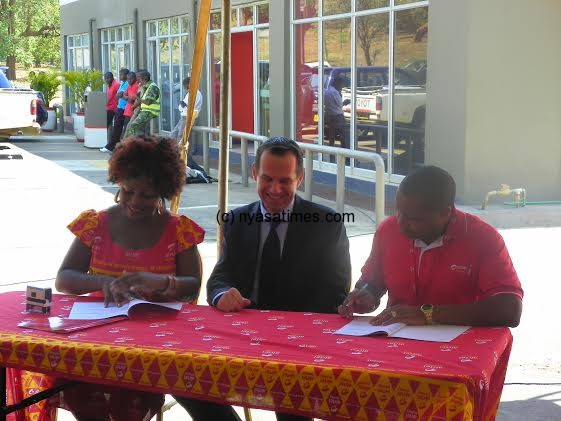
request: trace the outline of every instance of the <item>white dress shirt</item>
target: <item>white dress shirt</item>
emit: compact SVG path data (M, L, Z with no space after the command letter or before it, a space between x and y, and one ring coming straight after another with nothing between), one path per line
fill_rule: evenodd
M203 101L203 97L200 91L198 89L197 92L194 109L198 116L202 107ZM180 103L178 109L180 112L182 117L186 117L187 109L187 107L183 107ZM184 104L188 104L189 96L189 92L187 92L183 100Z

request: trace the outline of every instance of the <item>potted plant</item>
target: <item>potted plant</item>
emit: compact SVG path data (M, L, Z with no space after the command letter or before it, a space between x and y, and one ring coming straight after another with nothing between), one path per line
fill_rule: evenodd
M42 93L45 107L48 115L48 119L42 126L43 130L51 131L56 128L56 113L54 109L49 107L50 103L56 95L61 84L61 78L59 72L41 72L37 73L33 72L29 72L30 84L31 89Z
M76 112L73 116L73 124L75 133L78 141L84 141L84 114L86 97L86 93L90 91L99 91L103 86L103 81L101 72L97 70L89 69L82 71L67 71L63 73L64 83L69 89L68 101L75 104L76 108Z

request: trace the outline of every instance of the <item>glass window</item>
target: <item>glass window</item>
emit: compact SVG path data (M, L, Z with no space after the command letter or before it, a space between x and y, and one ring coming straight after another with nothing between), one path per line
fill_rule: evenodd
M424 165L425 159L425 135L426 79L427 59L428 11L426 7L397 11L395 17L396 31L394 35L394 92L393 105L394 123L393 128L392 173L406 175L418 166Z
M123 28L123 39L126 40L130 40L131 38L131 27L129 26L127 26Z
M324 52L324 90L319 89L316 81L314 95L315 99L314 108L317 109L317 96L323 94L323 144L341 147L349 149L351 136L350 129L350 109L349 105L351 96L351 52L352 48L350 36L351 32L351 18L323 21ZM322 159L335 162L335 156L326 156ZM315 120L320 120L315 115Z
M148 33L150 37L155 37L157 34L157 27L156 22L149 22L148 25Z
M411 3L418 1L419 0L395 0L395 5L401 5Z
M302 19L314 17L318 16L318 0L294 0L294 19Z
M68 47L74 47L74 43L75 39L73 36L68 36L67 39Z
M170 46L169 41L166 37L159 40L159 72L160 78L159 82L161 87L161 112L160 116L161 120L161 129L167 131L172 131L171 117L170 114L171 108L170 91L171 93L170 60Z
M259 90L258 101L260 135L266 136L270 136L270 121L269 104L270 92L269 69L269 28L264 29L259 29L257 32L258 74L258 78L259 82L258 87Z
M232 8L231 13L231 27L237 27L238 25L238 8Z
M183 76L183 78L190 75L190 68L191 58L189 44L189 37L185 35L181 37L182 47L181 45L182 53ZM183 88L181 85L182 92L182 96L184 96L186 92L183 92Z
M210 72L211 76L210 79L211 95L212 99L209 102L211 106L211 123L214 127L218 127L220 123L220 69L221 49L222 37L220 33L215 33L210 35L211 48L210 51L210 61L211 65Z
M317 88L314 89L312 85L313 76L317 74L317 64L319 60L318 53L318 23L306 23L295 25L294 51L295 57L295 92L296 108L295 123L296 139L311 142L317 141L318 122L317 117L317 97L318 93Z
M387 97L389 53L388 49L389 43L389 13L361 16L356 17L356 60L357 64L356 79L356 95L354 99L355 109L355 144L357 150L379 153L385 160L387 166L388 145L387 110L388 106ZM374 164L355 162L355 166L372 169Z
M250 7L244 7L239 9L240 21L240 26L245 26L254 24L253 23L253 6L248 6Z
M165 19L167 20L160 20L158 23L158 35L168 35L169 33L169 20Z
M180 32L179 23L179 19L177 18L173 18L171 19L170 34L179 34Z
M384 7L388 7L389 5L389 0L356 0L356 10L358 11L374 9Z
M191 34L190 33L190 21L189 17L186 16L181 18L181 33Z
M110 61L109 58L109 47L106 43L105 45L102 45L102 62L103 72L108 71L108 67L107 67Z
M221 28L221 12L219 11L215 11L217 12L212 12L210 18L210 30L219 29Z
M350 13L351 11L351 0L323 0L323 7L322 12L324 16L337 14Z
M270 5L268 3L260 4L257 6L258 19L257 23L261 24L270 22L269 21L269 6Z
M123 32L122 28L118 28L116 31L116 41L122 41L123 39Z

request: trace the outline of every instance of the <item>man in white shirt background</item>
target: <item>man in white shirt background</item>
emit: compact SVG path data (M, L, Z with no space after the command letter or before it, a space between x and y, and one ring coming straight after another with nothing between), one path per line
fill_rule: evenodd
M180 112L180 119L172 131L170 136L180 141L181 141L185 129L187 112L187 107L190 91L190 77L186 77L183 81L183 87L186 92L184 99L179 103L178 108ZM204 169L195 162L192 156L193 145L190 140L187 153L187 166L191 169L200 171L205 175ZM195 119L198 117L203 103L203 97L200 91L197 89L194 109Z

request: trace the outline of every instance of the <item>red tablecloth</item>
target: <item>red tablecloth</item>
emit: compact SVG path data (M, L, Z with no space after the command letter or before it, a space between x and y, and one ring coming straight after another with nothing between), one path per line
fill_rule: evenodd
M336 315L245 310L239 313L223 313L206 306L185 305L180 312L136 313L132 319L64 335L18 328L17 323L31 317L26 313L23 292L0 294L3 316L0 322L0 364L84 381L194 397L221 402L305 414L328 419L372 420L377 419L485 420L494 419L502 388L513 337L507 328L472 328L450 343L436 343L374 337L349 337L330 334L347 322ZM51 316L67 316L75 300L93 300L85 297L55 296Z

